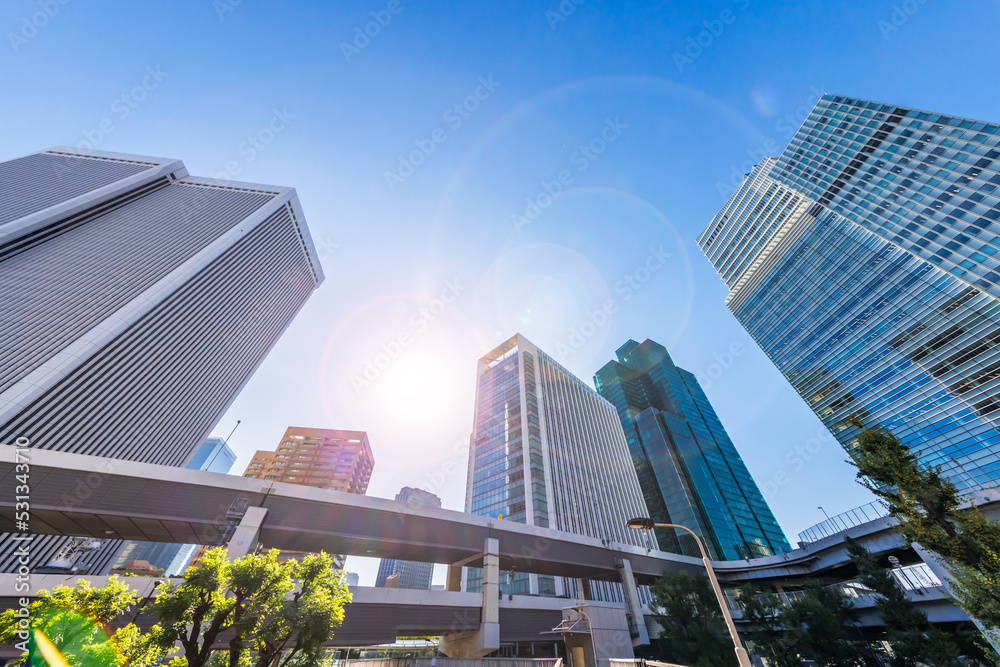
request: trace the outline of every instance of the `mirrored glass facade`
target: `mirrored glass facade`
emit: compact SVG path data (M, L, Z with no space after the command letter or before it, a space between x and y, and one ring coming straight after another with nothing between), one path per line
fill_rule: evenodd
M1000 247L1000 160L1000 128L995 124L828 94L820 100L781 156L760 162L697 240L729 287L728 306L809 405L844 445L850 448L857 430L845 423L850 414L891 429L928 465L939 466L961 488L996 484L1000 475L1000 350L1000 261L994 257ZM771 216L772 208L760 204L767 192L801 202Z
M647 514L615 407L522 336L518 334L479 360L475 424L471 444L466 510L479 515L565 531L626 544L646 546L643 532L625 528L627 519ZM517 573L501 577L502 591L515 594L577 595L575 580ZM621 600L621 585L604 582L591 582L591 592L595 599ZM467 569L466 590L479 590L481 579L478 569Z
M675 523L695 530L715 560L732 560L768 556L791 550L789 544L757 486L694 375L676 366L665 348L649 339L641 344L631 340L616 351L617 361L610 361L595 374L594 382L600 394L616 406L650 516L659 523ZM657 540L662 550L698 557L701 551L687 532L657 528Z

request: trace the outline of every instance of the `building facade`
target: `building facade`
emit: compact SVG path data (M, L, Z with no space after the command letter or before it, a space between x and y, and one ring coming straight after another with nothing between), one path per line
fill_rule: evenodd
M288 427L275 451L256 451L243 476L365 495L375 463L366 432L296 427ZM281 553L282 558L298 558L306 554L286 550ZM341 570L347 557L333 554L336 567Z
M560 530L635 546L648 546L643 532L625 528L626 521L647 512L615 407L519 333L480 359L478 365L476 407L468 470L466 511L483 516ZM513 594L578 595L577 582L564 578L514 573L507 576L502 589ZM592 582L591 594L597 599L621 599L621 587L603 582ZM478 590L482 578L477 569L466 571L467 590Z
M842 96L824 95L782 154L758 163L697 240L729 288L728 307L835 436L850 450L858 430L847 422L849 416L889 428L928 465L939 467L961 489L996 484L1000 473L1000 349L994 344L1000 337L1000 201L995 192L1000 183L1000 125Z
M199 545L129 541L125 546L121 553L111 567L110 573L125 573L133 562L145 562L162 574L173 576L181 573L187 568ZM192 455L185 468L220 473L229 473L237 457L222 437L210 437L205 440Z
M674 364L666 348L650 340L640 343L630 340L616 351L617 361L610 361L595 374L594 382L599 393L616 407L650 517L660 523L672 523L687 526L699 535L714 560L735 560L775 555L791 550L787 540L695 376ZM660 550L700 557L699 547L686 532L669 529L655 529Z
M393 575L398 575L398 588L422 590L430 590L434 571L434 564L383 558L380 563L376 578L376 587L385 587L387 579ZM441 508L441 501L438 496L425 490L411 487L403 487L400 492L396 495L395 500L419 507Z
M4 306L0 315L0 443L26 437L33 447L174 466L185 465L324 276L294 189L191 177L181 161L59 147L0 163L0 282L4 287ZM72 556L66 538L35 536L32 546L32 568ZM116 556L120 541L89 554L90 571L100 571ZM15 542L0 537L0 571L16 569Z

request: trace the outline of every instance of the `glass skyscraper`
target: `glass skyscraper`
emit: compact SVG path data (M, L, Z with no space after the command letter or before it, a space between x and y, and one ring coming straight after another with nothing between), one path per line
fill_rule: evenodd
M113 571L120 568L124 568L137 561L143 561L168 576L182 573L190 562L199 545L131 541L126 544L121 553L109 570ZM222 437L208 437L195 451L186 465L187 469L228 474L237 457Z
M824 95L781 155L758 163L697 240L730 289L726 304L825 424L849 450L857 433L845 420L854 414L867 424L887 426L927 464L940 467L960 489L996 483L1000 469L1000 349L1000 257L1000 201L995 193L1000 181L1000 125L841 96Z
M598 392L616 407L650 516L658 522L684 525L699 534L714 560L733 560L769 556L791 550L774 516L694 375L674 364L666 348L648 339L641 344L631 339L616 351L617 361L611 361L597 372L594 379ZM660 549L700 557L700 550L688 533L670 529L656 529Z
M645 547L644 532L626 529L626 520L647 513L615 407L521 335L516 335L479 360L475 420L471 444L465 511L484 516L560 530L621 543ZM517 572L500 580L505 593L576 596L575 580ZM621 584L590 582L593 599L622 600ZM466 590L479 590L479 570L467 569Z

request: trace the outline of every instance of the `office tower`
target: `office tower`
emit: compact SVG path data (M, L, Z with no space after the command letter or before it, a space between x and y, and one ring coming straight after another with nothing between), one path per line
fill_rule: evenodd
M190 458L185 467L189 469L201 470L220 473L228 473L237 459L235 454L223 438L214 436L206 439Z
M761 493L694 375L676 366L665 348L649 339L640 344L631 339L616 351L617 361L611 361L596 373L594 380L597 391L617 409L650 517L658 522L684 525L698 534L714 560L734 560L775 555L791 549ZM699 547L686 532L669 529L657 529L657 539L662 550L700 557Z
M0 163L0 283L3 287L3 307L0 311L0 443L26 437L32 447L176 466L183 466L233 400L309 296L324 278L294 189L219 181L189 176L182 161L59 147ZM35 536L32 545L32 568L72 556L68 538ZM0 537L0 571L12 571L17 565L12 539ZM102 571L121 543L113 540L90 558L91 572Z
M730 289L727 306L841 443L850 448L858 430L845 421L851 415L889 428L928 465L939 467L960 489L996 484L1000 467L1000 348L1000 303L1000 201L995 194L1000 181L1000 129L994 124L841 96L824 95L779 158L767 158L755 167L697 240Z
M407 589L430 590L433 577L434 567L433 563L425 563L382 558L376 578L376 587L384 587L389 576L398 575L399 582L397 587ZM441 501L438 496L425 490L404 486L395 498L396 501L405 502L413 506L436 508L441 508Z
M111 568L111 573L126 572L132 562L145 562L162 574L169 576L181 573L186 569L198 546L185 544L144 542L131 541L127 543ZM228 473L236 459L236 455L226 443L225 439L218 437L210 437L205 440L192 455L185 468L220 473Z
M366 432L296 427L288 427L276 451L256 451L243 476L320 488L327 488L362 495L366 493L374 465L374 459ZM304 553L285 550L280 554L283 559L302 557ZM337 569L342 569L347 556L333 555Z
M545 527L636 546L646 546L643 531L625 529L627 519L646 515L646 509L615 407L518 333L479 360L478 366L475 422L471 442L466 510L474 514ZM502 580L503 591L517 594L578 595L574 580L517 573ZM621 599L621 585L591 582L594 599ZM480 570L468 569L466 589L478 590L481 580Z

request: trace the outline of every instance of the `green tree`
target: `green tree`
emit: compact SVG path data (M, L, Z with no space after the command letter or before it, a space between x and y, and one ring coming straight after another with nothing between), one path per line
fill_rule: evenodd
M667 572L651 586L653 613L663 630L657 643L660 659L697 667L722 667L738 664L717 599L707 577L703 576L692 577L684 571Z
M189 569L181 584L167 584L151 607L159 617L165 643L181 643L185 667L202 667L223 664L229 667L282 667L318 665L322 663L326 643L343 620L345 604L351 599L341 574L332 570L332 559L325 553L310 555L299 561L277 562L277 549L258 555L250 555L233 563L228 562L224 548L209 550L196 567ZM227 649L213 656L213 649L224 635L230 636Z
M114 619L128 612L139 603L139 595L125 583L112 575L104 588L95 588L86 580L79 580L74 587L59 585L48 591L39 591L37 599L28 606L32 631L40 631L55 647L70 665L85 665L89 667L115 667L120 664L135 667L149 667L158 664L171 647L164 645L159 629L154 627L149 633L143 633L131 622L109 635L104 628ZM13 645L17 644L18 619L16 610L10 609L0 615L0 642ZM21 659L26 662L28 657L26 652Z
M917 543L941 556L953 574L952 592L956 602L964 611L991 629L1000 628L1000 523L987 520L975 506L963 510L956 488L937 468L927 468L921 465L916 456L889 431L882 428L865 428L859 419L851 417L849 422L861 429L852 456L861 483L886 502L891 516L897 519L902 532L910 544Z
M909 600L889 570L879 566L875 557L854 539L848 537L845 541L852 561L858 569L860 583L876 593L875 605L882 619L888 640L893 648L892 667L912 667L919 662L932 667L959 667L964 664L959 658L963 651L953 637L930 623L926 613Z
M749 628L745 633L752 652L767 660L774 667L801 667L801 660L793 643L786 637L785 626L786 620L785 615L787 609L773 591L761 588L752 583L747 583L739 589L739 600L743 611L742 620Z
M113 620L132 613L140 597L125 583L112 576L105 587L96 589L83 579L73 588L57 585L50 594L43 590L29 608L32 630L41 630L71 667L152 667L174 652L177 641L182 645L182 654L169 661L170 667L317 667L325 663L326 644L344 618L344 606L351 598L341 574L332 570L332 558L323 553L279 563L276 551L246 557L230 564L223 548L208 551L198 566L189 569L180 584L164 583L158 590L159 595L145 605L145 611L159 616L158 622L145 634L131 622L109 636L103 629ZM16 644L19 620L15 609L0 614L0 641ZM229 638L226 647L219 646L222 637Z
M864 651L858 643L857 614L851 602L835 589L826 587L814 580L806 583L803 595L793 600L790 607L782 616L786 630L786 639L795 653L826 667L852 667L865 663Z

